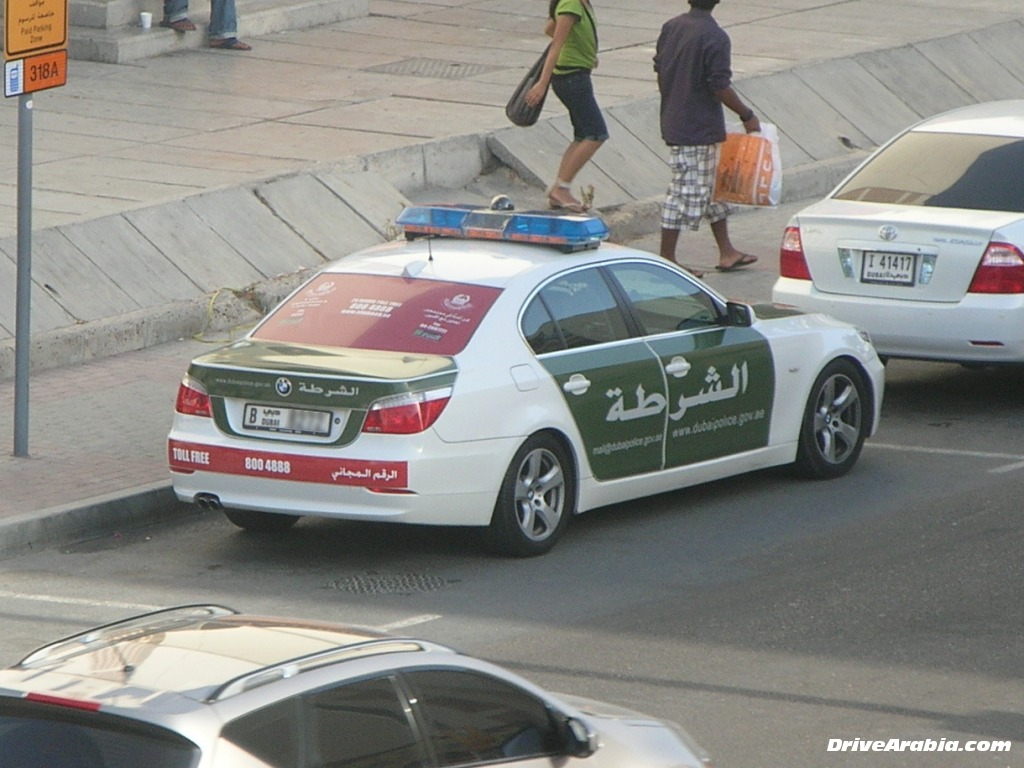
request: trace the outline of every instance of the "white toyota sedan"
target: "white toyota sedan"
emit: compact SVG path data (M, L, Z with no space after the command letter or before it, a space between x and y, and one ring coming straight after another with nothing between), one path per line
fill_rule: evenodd
M399 218L407 239L357 252L325 268L289 297L242 340L193 360L180 387L167 451L177 497L219 510L244 530L283 531L303 515L390 522L481 527L492 550L518 556L538 555L553 547L574 513L776 465L791 465L810 477L835 478L850 470L878 423L884 388L883 367L865 332L828 316L729 302L679 267L650 253L604 243L608 229L599 217L453 206L407 208Z
M874 153L827 197L794 215L783 235L780 258L780 277L773 288L773 300L809 311L827 313L866 329L881 356L979 364L1024 363L1024 100L980 103L929 118L905 130Z

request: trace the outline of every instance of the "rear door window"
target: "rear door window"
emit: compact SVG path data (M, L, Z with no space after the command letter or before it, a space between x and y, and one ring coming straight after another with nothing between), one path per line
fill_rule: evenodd
M270 315L253 333L253 337L261 340L395 352L453 355L463 350L500 293L500 289L477 285L393 276L325 273L317 276Z
M232 721L223 730L222 737L273 768L420 768L425 764L424 752L404 703L390 675L344 683L271 705Z
M576 349L630 338L631 334L625 315L598 269L584 269L555 278L543 287L524 312L522 325L524 336L536 354L567 349Z

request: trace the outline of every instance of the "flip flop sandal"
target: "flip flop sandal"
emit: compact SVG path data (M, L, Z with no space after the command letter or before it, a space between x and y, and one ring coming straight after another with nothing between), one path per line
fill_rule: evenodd
M740 259L730 266L716 266L716 270L720 272L730 272L752 265L758 261L758 257L748 254L743 254Z
M197 27L188 17L174 21L172 21L165 19L160 22L159 26L172 29L178 32L194 31Z
M251 46L235 38L230 38L215 40L211 40L209 44L211 48L228 50L245 51L251 50Z

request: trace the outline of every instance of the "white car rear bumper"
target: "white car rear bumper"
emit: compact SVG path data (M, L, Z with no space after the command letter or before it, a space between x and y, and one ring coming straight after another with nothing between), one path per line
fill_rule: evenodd
M963 362L1024 362L1024 295L969 294L959 303L944 303L869 299L817 291L811 281L779 277L773 288L773 302L792 305L808 312L822 312L867 330L879 355L886 357L911 358Z

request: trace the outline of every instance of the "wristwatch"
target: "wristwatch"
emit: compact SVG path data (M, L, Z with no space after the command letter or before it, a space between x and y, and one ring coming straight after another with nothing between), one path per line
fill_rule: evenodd
M749 110L745 115L740 115L740 119L742 123L746 123L753 118L755 114L753 110Z

